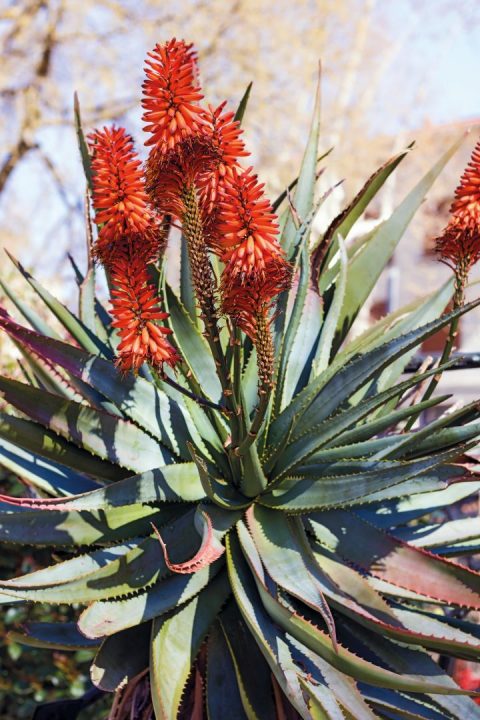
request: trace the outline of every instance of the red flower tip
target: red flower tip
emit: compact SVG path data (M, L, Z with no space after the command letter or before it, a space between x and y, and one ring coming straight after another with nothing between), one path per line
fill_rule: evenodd
M113 288L111 295L112 314L114 319L112 326L118 329L120 340L117 350L118 356L116 364L122 372L132 371L136 373L145 361L161 371L165 363L173 367L180 359L176 351L165 338L172 331L156 323L168 318L168 313L161 311L155 287L150 281L144 259L132 246L124 246L123 250L117 254L111 265L111 277Z
M466 276L471 268L480 258L480 140L474 150L470 161L462 176L459 184L455 192L455 198L450 209L451 217L447 226L440 237L436 239L436 250L442 260L455 269L460 270Z
M277 240L278 225L269 201L264 197L263 184L259 184L251 168L241 172L233 167L231 177L226 178L217 216L214 226L214 235L212 244L221 254L222 260L226 263L225 274L237 276L243 281L253 276L260 276L266 273L267 267L271 261L283 259L283 252Z
M107 127L89 134L89 143L92 156L93 188L93 203L95 210L95 222L102 226L99 232L99 238L102 243L110 243L121 237L134 233L144 233L151 225L151 213L147 206L148 198L145 191L141 163L134 150L132 137L122 128Z
M204 112L197 104L203 97L197 82L196 54L192 49L192 45L174 38L163 45L157 44L147 59L145 68L146 78L143 84L144 97L141 103L145 110L143 119L147 124L144 129L152 134L145 144L154 146L164 153L174 149L176 145L190 135L198 133L203 121Z

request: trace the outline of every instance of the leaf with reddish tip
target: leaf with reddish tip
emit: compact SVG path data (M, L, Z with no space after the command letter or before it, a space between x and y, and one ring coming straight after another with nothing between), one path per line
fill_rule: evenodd
M346 560L354 563L375 577L419 594L451 604L480 609L480 574L467 568L404 543L361 519L353 513L341 510L335 510L312 516L312 526L319 541L335 547L335 552ZM362 542L358 543L358 537L362 537Z
M244 524L240 522L237 526L242 549L252 574L263 605L273 621L298 641L317 654L338 670L359 680L376 686L402 690L408 692L455 694L455 690L449 690L439 684L429 681L426 677L407 674L399 675L374 664L356 655L339 644L336 652L333 648L330 639L324 632L303 617L293 612L278 601L276 594L272 594L263 570L261 561L252 539ZM238 580L234 575L231 562L228 568L235 594L239 593ZM232 546L230 539L227 548ZM462 694L461 690L456 692Z
M221 542L215 536L213 530L212 522L209 516L205 511L201 510L199 515L202 523L202 540L200 548L191 559L180 563L172 563L169 558L167 548L158 529L151 523L162 548L165 562L171 572L182 574L190 574L208 566L220 557L224 553L225 549Z

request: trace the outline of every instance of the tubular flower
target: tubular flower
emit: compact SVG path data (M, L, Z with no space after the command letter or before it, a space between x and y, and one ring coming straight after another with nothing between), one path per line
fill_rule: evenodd
M219 209L215 224L212 245L219 253L226 266L224 273L229 276L238 277L242 282L252 277L265 275L268 264L273 260L284 263L286 273L288 265L283 258L283 252L276 238L278 227L274 213L268 200L264 198L263 184L259 184L251 168L241 172L233 168L232 177L226 179L221 200L218 204Z
M145 192L141 162L134 151L132 137L122 128L106 127L93 133L88 137L92 156L93 186L93 203L95 211L95 222L100 226L97 245L95 251L98 257L108 253L110 247L123 238L135 234L155 233L155 229L158 225L147 205L148 197Z
M474 150L470 161L455 192L455 198L450 209L451 217L447 226L440 237L436 239L436 250L442 260L462 276L460 280L464 282L471 268L480 258L480 140Z
M241 138L242 132L239 122L234 120L234 112L223 112L226 102L224 102L215 109L209 104L209 112L205 119L204 133L209 139L216 153L216 162L212 170L199 180L202 204L207 214L211 214L213 210L215 201L223 184L224 178L232 176L234 167L238 168L238 158L245 157L249 155Z
M144 129L153 135L145 142L147 146L154 146L162 153L166 153L190 135L198 133L202 124L204 111L198 105L198 101L202 99L201 89L197 84L196 54L192 49L192 45L173 39L162 45L157 44L147 59L145 68L146 78L142 86L144 95L142 105L145 110L143 119L147 124Z
M132 245L126 244L112 262L111 271L112 290L111 295L112 314L114 318L112 325L119 330L120 342L117 350L118 356L116 364L122 372L132 371L136 373L145 361L161 371L165 363L173 367L179 359L177 352L165 337L172 331L156 323L168 318L168 313L162 312L159 306L159 300L155 288L149 279L145 259Z

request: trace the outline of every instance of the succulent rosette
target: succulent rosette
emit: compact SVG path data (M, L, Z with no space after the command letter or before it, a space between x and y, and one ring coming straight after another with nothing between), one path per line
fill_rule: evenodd
M403 374L420 343L480 304L465 304L458 292L478 254L478 149L457 193L451 222L437 248L455 273L440 289L379 320L357 338L351 334L356 319L429 187L459 145L452 147L385 222L367 235L349 239L353 225L408 151L387 160L320 237L312 238L312 223L324 197L315 199L319 158L318 101L299 175L273 204L249 164L241 126L248 92L236 112L204 104L193 46L174 39L156 47L147 59L143 103L148 158L142 163L126 130L115 127L94 131L85 142L77 111L77 126L95 226L86 275L75 266L80 296L78 316L65 307L17 263L18 268L65 330L60 335L12 295L22 322L2 310L0 324L22 351L25 383L0 377L0 393L11 408L0 416L0 463L23 478L31 489L30 497L1 496L0 537L5 543L51 547L57 559L50 566L0 582L0 602L81 605L77 624L30 624L15 636L20 642L65 650L92 650L92 680L99 690L115 694L110 718L239 720L460 719L480 717L471 689L462 689L445 670L447 658L479 659L480 632L465 613L480 609L480 578L467 559L480 549L480 528L476 518L445 519L444 508L479 492L478 466L472 450L480 436L480 402L459 407L420 427L413 422L424 410L437 407L446 397L420 393L423 384L452 366L446 355L440 367ZM95 294L95 274L103 267L111 296L108 309ZM444 312L455 294L454 311ZM179 269L166 268L173 256Z

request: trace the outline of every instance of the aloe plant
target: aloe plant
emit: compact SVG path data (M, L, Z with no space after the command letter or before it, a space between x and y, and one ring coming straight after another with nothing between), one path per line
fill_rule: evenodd
M98 231L88 228L90 259L85 274L74 264L80 299L78 316L59 302L14 259L15 265L66 331L62 336L11 294L25 325L1 310L0 325L22 352L25 382L0 377L0 392L12 409L0 415L0 462L35 489L36 498L1 497L0 535L5 543L53 547L62 557L53 565L0 583L0 602L82 605L77 624L35 623L16 633L17 642L62 650L94 649L91 679L102 690L116 694L111 717L275 719L480 718L478 706L445 672L438 656L479 659L480 632L463 611L480 608L480 577L460 559L480 550L480 528L469 518L437 524L431 514L480 490L475 461L468 453L480 436L479 403L442 414L427 426L405 429L406 422L445 400L445 396L420 397L423 384L451 366L447 355L442 365L402 379L403 370L422 341L480 304L458 302L451 313L444 314L459 278L380 320L354 340L349 330L425 195L459 143L449 150L385 221L367 236L348 241L352 226L408 152L388 160L317 240L311 237L311 225L319 206L315 190L319 152L318 99L299 176L276 202L280 230L255 176L239 164L245 153L240 127L248 92L235 115L202 107L191 46L172 40L149 55L144 103L150 153L144 169L136 158L131 140L122 129L105 129L85 141L76 107L77 129ZM95 294L96 262L104 265L113 299L109 313ZM181 226L183 237L173 234L165 247L171 224Z

